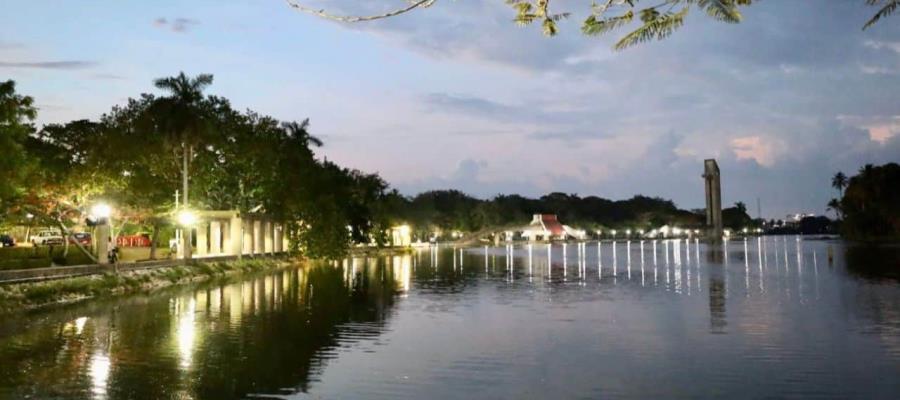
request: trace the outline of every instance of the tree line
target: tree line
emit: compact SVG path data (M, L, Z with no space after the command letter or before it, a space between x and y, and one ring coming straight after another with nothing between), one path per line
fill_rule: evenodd
M538 198L502 194L484 201L455 190L429 191L409 198L392 189L379 175L346 168L314 155L323 142L311 134L309 121L280 121L250 110L236 111L226 98L203 93L213 81L212 75L187 76L183 73L153 82L163 95L144 93L115 106L95 120L79 120L37 128L34 123L38 112L31 97L16 93L12 80L0 84L0 224L29 224L57 227L65 233L84 219L91 205L100 200L116 205L116 221L137 227L151 237L151 258L155 257L162 233L174 230L174 212L185 205L196 210L233 210L266 214L286 225L292 247L313 258L340 258L353 243L388 243L388 228L403 224L411 225L414 239L449 238L452 232L467 233L489 228L525 225L537 213L555 213L563 223L586 229L650 229L664 225L700 228L705 222L702 210L681 210L668 200L643 196L617 201L555 192ZM726 226L736 230L752 223L742 202L724 211ZM181 204L176 204L175 191L180 190Z
M834 211L839 220L840 230L843 236L851 239L869 241L894 240L900 239L900 166L896 163L889 163L879 166L868 164L862 167L855 176L849 178L841 172L836 173L832 179L832 186L838 190L839 197L829 201L828 208Z
M309 120L283 122L250 110L236 111L227 99L202 92L212 81L211 74L190 78L183 74L154 82L167 93L163 96L145 93L112 108L96 120L79 120L35 128L36 110L33 98L16 93L12 80L0 84L0 220L15 224L31 217L39 224L57 227L65 231L83 219L91 203L101 199L115 205L118 219L145 227L153 239L152 258L161 231L172 226L176 190L183 187L184 174L190 178L189 192L180 194L189 198L191 209L223 209L265 213L288 224L291 244L311 257L338 257L351 243L368 241L371 233L386 228L378 223L387 220L374 214L388 186L380 176L350 169L316 158L313 149L323 143L309 133Z

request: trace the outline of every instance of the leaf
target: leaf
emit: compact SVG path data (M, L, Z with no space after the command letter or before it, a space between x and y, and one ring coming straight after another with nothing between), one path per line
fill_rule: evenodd
M698 6L704 9L709 16L719 21L730 23L737 23L741 22L742 16L738 10L734 0L698 0Z
M689 7L685 7L676 13L667 13L648 22L619 40L614 47L615 50L622 50L631 46L653 40L660 40L666 38L683 25L685 17L689 11Z
M631 22L634 15L633 11L630 10L623 15L599 20L593 15L587 18L582 25L582 33L586 35L599 35L614 30Z
M881 18L889 16L895 12L900 5L900 0L892 0L883 7L863 26L863 30L867 29L879 21ZM877 2L869 0L868 5L875 5Z

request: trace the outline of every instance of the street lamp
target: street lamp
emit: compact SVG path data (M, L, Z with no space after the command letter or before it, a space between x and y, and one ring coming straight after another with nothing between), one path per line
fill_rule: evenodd
M98 264L107 264L109 261L108 254L109 250L110 232L109 218L112 213L112 209L110 205L101 202L92 206L90 212L90 218L96 227L96 235L95 240L97 252Z
M189 227L194 225L197 220L197 216L192 211L188 210L181 210L177 215L177 220L179 224L185 227Z
M96 203L91 209L91 216L96 220L108 219L111 214L112 210L108 204L104 203Z

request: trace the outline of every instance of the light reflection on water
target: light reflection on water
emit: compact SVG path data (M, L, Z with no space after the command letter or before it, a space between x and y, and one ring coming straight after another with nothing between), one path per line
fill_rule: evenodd
M804 240L794 237L732 239L723 245L707 246L693 239L544 244L465 248L442 247L415 250L412 254L318 264L222 282L122 298L93 301L49 311L11 317L0 328L0 398L230 398L260 395L291 398L578 398L715 397L729 393L750 397L898 398L900 391L900 250L850 248L837 241Z

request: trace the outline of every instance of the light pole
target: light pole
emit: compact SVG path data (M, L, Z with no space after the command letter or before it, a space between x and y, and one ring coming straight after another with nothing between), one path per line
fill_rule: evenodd
M182 147L183 158L182 173L183 192L182 207L182 213L190 213L187 208L188 206L188 195L189 183L188 170L190 161L189 160L192 152L192 148L186 145L183 136ZM183 240L183 252L185 260L190 260L192 257L192 230L189 225L184 231L182 238Z
M187 209L182 209L177 216L177 222L181 225L184 232L183 237L184 241L183 246L184 261L186 265L191 258L191 231L193 226L196 222L196 215L191 211Z
M96 233L95 237L96 243L98 264L107 264L109 261L108 256L110 236L110 229L109 218L111 214L111 207L104 203L98 203L93 206L91 210L90 216L96 227Z

